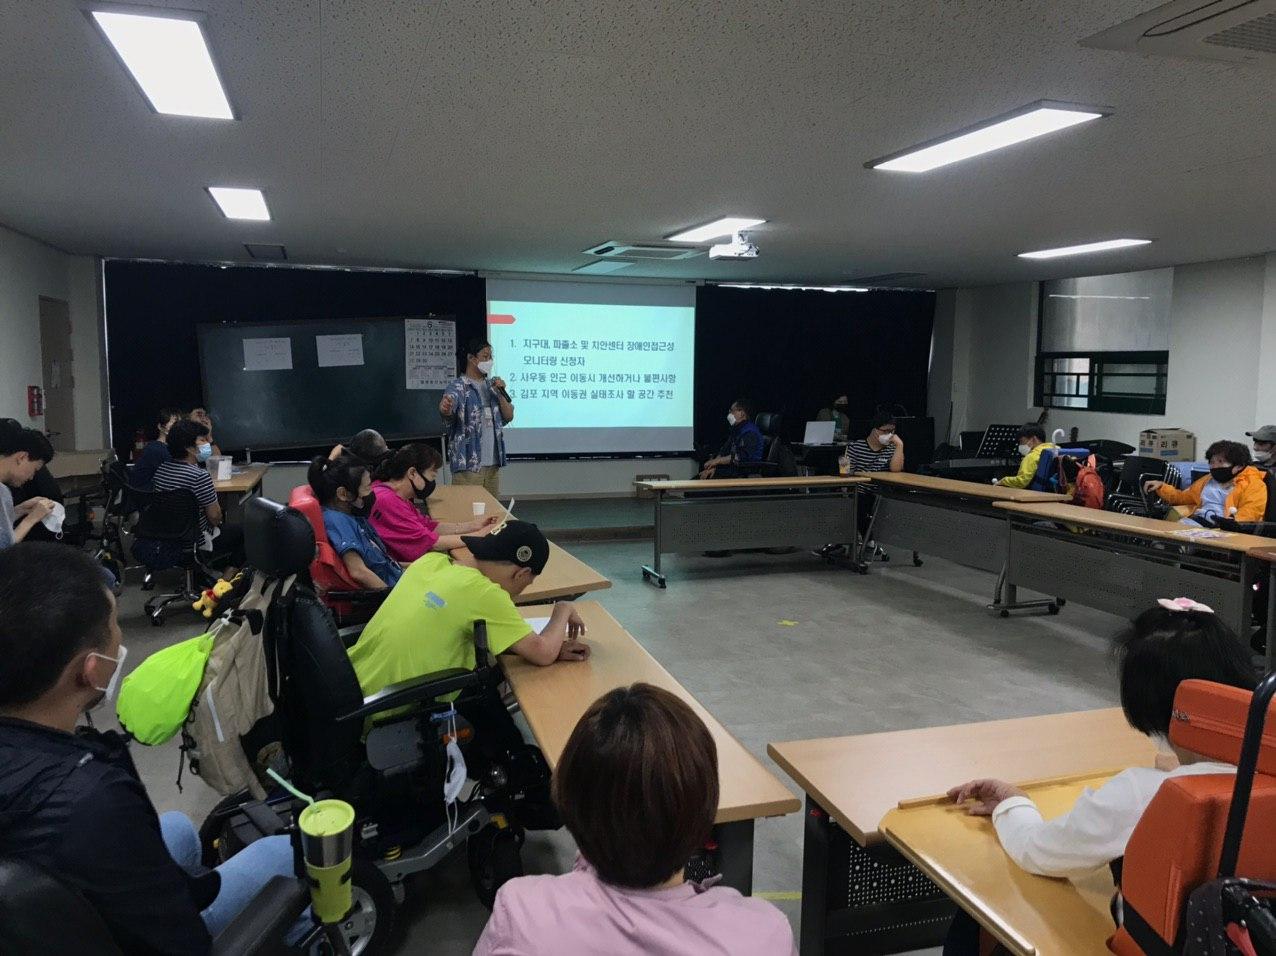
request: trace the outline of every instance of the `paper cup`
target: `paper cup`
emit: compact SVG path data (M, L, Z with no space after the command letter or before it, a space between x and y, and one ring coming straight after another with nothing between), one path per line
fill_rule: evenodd
M473 515L476 517L480 517L485 514L486 504L485 502L477 501L472 504Z

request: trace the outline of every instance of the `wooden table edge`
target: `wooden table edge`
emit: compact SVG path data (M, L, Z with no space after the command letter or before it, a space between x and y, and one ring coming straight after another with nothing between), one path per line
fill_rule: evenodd
M962 889L956 879L943 868L914 850L903 840L893 833L883 820L882 834L885 840L907 860L941 888L945 894L998 939L1000 943L1022 956L1036 956L1038 950L1031 942L1023 938L979 905L980 901Z
M611 580L606 578L601 578L600 580L573 586L564 585L552 588L544 592L537 592L533 598L529 598L529 603L521 604L515 598L515 604L519 609L535 607L557 599L582 594L592 593L612 588L613 584Z
M706 707L634 637L624 627L607 608L595 601L591 603L613 620L655 664L663 669L691 699L696 701L718 724L748 758L787 795L757 803L749 803L718 810L715 814L714 825L783 816L799 811L802 806L801 800L793 795L781 780L751 751L747 748L731 730ZM525 612L552 611L552 605L538 604L518 606L518 610L525 618L541 616ZM539 748L544 746L535 727L529 719L528 724Z
M862 475L849 476L797 476L790 478L770 477L711 480L681 479L665 479L645 481L634 480L634 487L649 491L695 491L738 490L751 487L768 488L816 488L827 487L834 488L867 484L871 479ZM754 482L767 482L767 485L751 484Z
M828 800L818 787L813 786L804 774L800 773L781 751L777 750L777 743L770 741L767 745L767 754L793 782L797 784L804 794L814 798L821 808L862 847L881 842L882 836L879 829L870 834L864 832L856 826L839 810L831 806L832 801ZM786 742L779 742L780 747Z

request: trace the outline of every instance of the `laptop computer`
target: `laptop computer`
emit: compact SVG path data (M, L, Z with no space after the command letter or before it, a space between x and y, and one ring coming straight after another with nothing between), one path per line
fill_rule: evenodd
M837 422L831 421L810 421L806 423L803 443L809 445L822 445L833 444Z

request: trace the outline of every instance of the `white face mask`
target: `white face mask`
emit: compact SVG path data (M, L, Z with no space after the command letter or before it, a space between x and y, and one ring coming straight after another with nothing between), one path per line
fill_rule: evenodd
M90 652L90 656L114 662L116 667L105 688L94 685L94 689L102 692L103 696L93 707L98 707L113 700L123 674L123 664L127 656L127 647L121 644L118 650L118 655L113 657L96 652Z
M1255 463L1262 464L1268 463L1272 456L1272 451L1259 451L1255 450L1253 454L1253 459Z
M736 419L734 413L728 413L726 417L728 424L732 426L736 423Z
M883 444L891 444L894 440L894 433L879 433L879 437L878 440Z
M476 363L476 366L479 372L485 376L490 374L494 366L494 360L488 360Z
M65 519L66 512L63 504L59 502L54 502L52 511L42 519L41 523L52 533L60 537L62 536L62 530Z
M1032 450L1032 447L1026 444L1020 444L1017 448L1018 453L1022 456L1028 456Z

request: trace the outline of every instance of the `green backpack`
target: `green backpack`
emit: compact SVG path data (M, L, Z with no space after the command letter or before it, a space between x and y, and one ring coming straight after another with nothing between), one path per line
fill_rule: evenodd
M122 682L116 709L120 725L140 742L147 745L160 745L176 735L188 717L214 643L214 635L211 631L163 649L151 655L129 674Z

